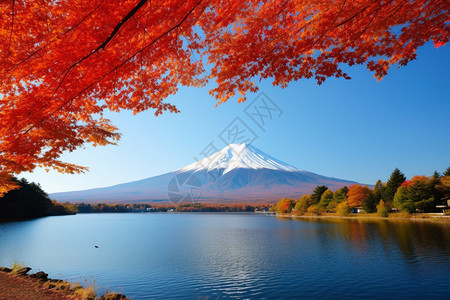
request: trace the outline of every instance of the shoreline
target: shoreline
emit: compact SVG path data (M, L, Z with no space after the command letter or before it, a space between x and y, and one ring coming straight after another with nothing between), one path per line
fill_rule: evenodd
M328 215L304 215L282 214L277 213L273 216L282 218L303 219L332 219L361 220L375 220L398 221L417 221L440 222L445 223L450 221L450 216L428 215L421 214L416 216L413 215L409 216L380 217L380 216L369 214L361 215L353 214L348 216Z
M95 286L82 286L79 282L74 283L59 279L54 279L48 278L48 274L42 271L32 274L28 274L31 268L14 264L13 268L4 267L0 267L0 299L41 299L58 300L62 299L83 300L130 300L125 295L112 292L108 292L103 295L97 295Z

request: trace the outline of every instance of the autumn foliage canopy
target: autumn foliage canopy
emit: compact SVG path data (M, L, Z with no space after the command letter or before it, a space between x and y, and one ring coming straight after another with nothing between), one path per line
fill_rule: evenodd
M0 192L13 188L8 180L12 174L32 170L36 167L53 168L62 172L83 172L85 168L60 161L62 152L74 150L86 144L101 145L115 143L119 137L117 130L101 113L107 111L131 110L135 113L150 109L157 115L165 111L177 112L177 108L164 100L176 92L179 86L201 87L211 80L215 85L209 92L220 103L238 95L241 102L247 93L257 91L255 80L272 79L274 84L285 88L289 82L304 78L313 78L320 84L328 77L350 78L341 68L346 65L364 64L378 80L386 75L389 67L395 64L403 66L415 58L416 48L431 40L438 47L449 40L449 2L444 0L376 1L348 0L335 1L323 0L251 0L247 1L221 0L137 0L109 1L102 0L52 1L2 0L0 4Z

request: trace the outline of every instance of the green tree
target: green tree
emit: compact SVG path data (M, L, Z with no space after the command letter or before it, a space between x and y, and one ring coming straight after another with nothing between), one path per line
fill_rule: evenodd
M20 179L12 178L11 180L19 186L17 190L12 190L0 197L0 220L12 219L25 219L42 217L48 215L53 204L47 194L42 189L40 185L33 182L29 183L25 178Z
M347 201L348 186L344 186L335 191L333 195L333 200L337 203L344 202L342 201Z
M377 203L382 199L385 188L385 187L381 181L382 180L378 180L375 185L374 188L374 196L377 201Z
M430 180L429 185L430 183L430 189L433 199L434 197L434 202L429 205L431 211L436 211L436 207L434 206L441 204L441 199L444 198L445 194L443 192L440 188L443 180L445 181L446 180L444 179L449 177L442 176L436 177L433 175Z
M415 207L414 203L410 197L410 194L408 190L407 186L400 186L397 190L397 191L394 197L393 203L394 207L406 212L411 213L415 212Z
M329 187L323 186L317 186L314 190L312 194L311 195L311 204L313 204L314 205L319 203L321 199L322 195L328 188Z
M333 199L333 192L329 189L327 189L322 195L320 200L319 205L322 209L326 209L327 207Z
M435 171L434 172L432 177L435 179L439 179L441 176L439 172Z
M411 181L413 183L408 186L409 195L411 199L415 205L416 210L429 212L435 210L435 206L439 203L435 203L434 195L436 195L435 183L433 179L425 176L414 176Z
M369 189L368 192L368 194L364 201L362 206L365 212L369 213L373 213L376 212L376 206L379 202L380 198L379 200L375 195L374 191L373 191Z
M383 200L386 202L391 202L394 200L394 196L400 186L406 179L405 175L397 168L392 172L392 173L389 180L387 182L384 191L383 196Z
M414 176L412 179L406 182L399 187L394 197L394 206L400 209L409 213L413 213L417 211L425 211L429 212L435 210L435 206L436 204L434 196L438 194L437 187L437 179L431 178L424 176Z
M450 166L443 172L443 176L450 176Z

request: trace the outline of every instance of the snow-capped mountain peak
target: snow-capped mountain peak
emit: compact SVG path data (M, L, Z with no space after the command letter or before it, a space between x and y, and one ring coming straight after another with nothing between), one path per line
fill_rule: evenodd
M280 170L293 172L302 171L288 164L278 160L265 153L253 146L245 143L241 143L237 144L231 144L213 154L183 168L178 170L182 172L191 171L197 172L198 171L209 171L222 169L224 174L232 170L241 168L246 169L263 169Z
M226 147L197 162L175 171L144 179L108 187L79 191L52 194L51 197L61 202L69 201L74 202L100 202L105 203L154 201L158 203L164 202L174 204L178 204L182 201L230 203L247 203L252 201L261 202L275 202L282 198L297 198L302 195L312 193L316 186L324 185L333 190L345 186L349 186L357 182L328 177L295 168L268 155L251 145L245 144L231 144Z

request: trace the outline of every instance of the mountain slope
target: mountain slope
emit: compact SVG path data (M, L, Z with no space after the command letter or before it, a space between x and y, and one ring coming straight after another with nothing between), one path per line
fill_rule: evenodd
M276 201L283 197L297 197L311 192L318 185L325 185L334 190L345 185L349 186L357 182L328 177L302 170L274 158L253 146L245 144L232 144L210 156L173 172L141 180L108 187L79 191L51 194L52 198L60 201L83 202L135 202L144 201L173 203L178 204L182 202L227 202Z

